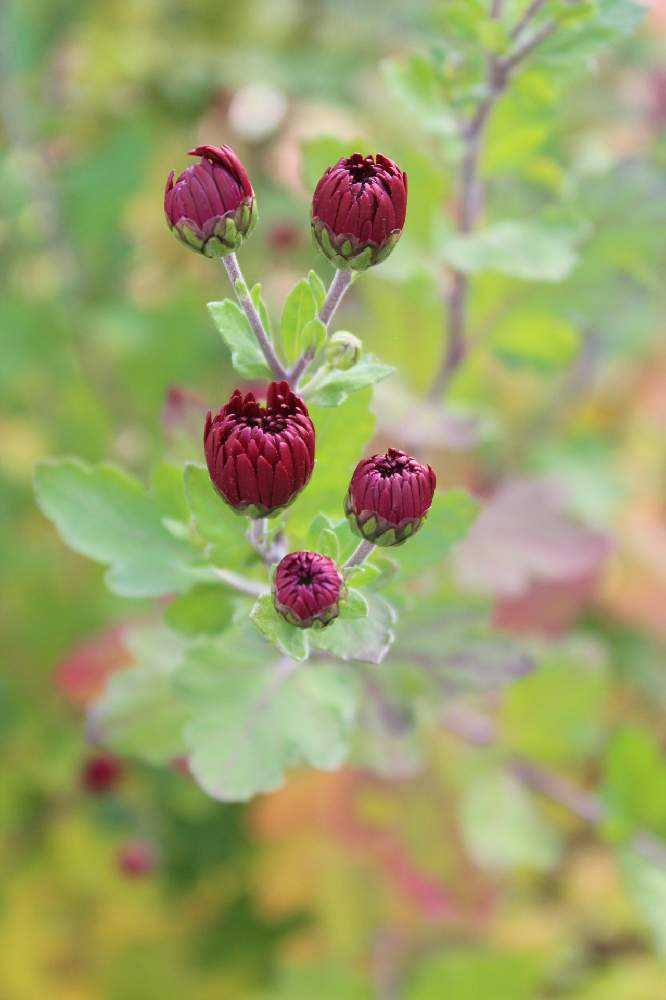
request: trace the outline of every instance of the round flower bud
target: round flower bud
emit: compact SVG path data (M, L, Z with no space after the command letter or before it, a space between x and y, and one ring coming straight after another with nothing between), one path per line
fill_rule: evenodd
M293 625L301 628L322 627L334 620L339 614L339 602L344 595L343 578L335 562L329 557L309 551L300 551L287 554L277 566L273 584L273 600L277 612Z
M92 794L104 794L112 790L119 782L122 777L123 771L120 761L113 755L106 753L101 753L91 757L85 762L81 771L80 779L83 790Z
M237 389L215 417L208 413L204 431L204 447L210 477L218 493L237 512L256 518L271 515L287 507L307 484L313 471L315 450L315 430L304 402L284 382L272 382L268 387L265 406L257 401L252 391L244 395Z
M340 370L347 370L353 367L359 360L362 349L362 341L349 331L338 331L330 337L326 349L326 360L329 365Z
M152 844L144 840L136 839L125 842L118 851L117 860L118 867L122 874L131 879L148 876L155 870L157 863L157 854Z
M256 223L257 213L254 192L245 169L235 153L227 146L201 145L187 154L201 157L200 161L184 170L176 180L172 171L167 180L164 197L164 206L167 223L175 236L189 248L210 258L216 258L236 251Z
M407 177L392 160L382 155L364 157L358 152L349 157L341 159L326 171L318 183L314 193L312 207L312 227L315 240L322 252L337 268L361 271L387 258L400 236L405 222L407 193Z
M402 543L419 529L431 505L436 485L435 473L430 466L424 466L402 451L391 448L384 454L375 455L361 461L355 469L345 501L345 512L352 528L357 534L379 546L390 546Z

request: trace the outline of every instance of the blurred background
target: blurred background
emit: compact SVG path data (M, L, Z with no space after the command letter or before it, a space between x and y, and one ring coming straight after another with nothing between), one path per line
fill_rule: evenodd
M3 1000L151 1000L156 997L390 998L656 1000L665 994L666 873L613 850L613 835L554 803L522 792L508 813L494 750L459 718L420 748L422 768L296 773L284 790L241 807L207 800L176 761L171 771L107 760L103 774L90 767L81 711L123 659L122 629L143 610L106 592L102 569L68 551L33 504L32 468L42 456L66 453L119 462L143 477L157 456L184 454L204 406L220 405L235 378L204 304L227 294L221 268L181 249L163 224L162 193L167 172L186 166L186 151L199 142L232 144L246 164L259 199L260 225L241 253L245 272L275 310L295 280L312 266L331 279L309 236L309 195L322 169L344 152L382 150L409 172L411 197L405 236L389 262L354 286L340 318L400 374L377 394L378 441L400 432L407 448L424 450L444 485L463 485L493 505L495 534L479 531L455 559L459 579L492 599L496 624L537 644L544 668L516 683L496 711L501 740L592 791L611 779L629 797L638 788L650 804L635 807L642 824L666 835L663 644L666 639L666 354L663 338L664 139L666 77L662 62L666 7L655 3L637 33L526 70L493 119L484 163L490 220L544 210L564 237L535 275L484 271L475 280L470 321L474 347L442 406L408 413L429 387L442 350L444 266L436 252L456 195L450 133L431 105L422 53L443 51L460 4L425 0L354 3L343 0L188 0L2 0L1 11L0 394L1 781L0 996ZM537 507L551 527L535 548L528 521ZM624 5L606 4L619 25Z

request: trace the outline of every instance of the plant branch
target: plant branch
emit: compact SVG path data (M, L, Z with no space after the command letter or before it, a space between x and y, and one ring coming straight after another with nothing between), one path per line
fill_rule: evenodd
M278 358L272 343L264 327L260 316L253 302L247 285L242 273L235 254L231 253L220 258L231 283L238 301L245 314L262 351L267 364L276 379L281 380L289 380L289 374Z
M358 565L359 565L368 557L375 547L374 544L365 539L363 539L352 554L344 564L343 569L349 569Z
M455 228L458 235L465 236L474 230L482 209L482 191L479 176L479 164L489 120L497 102L504 92L513 73L523 60L557 28L556 22L550 21L511 54L502 59L490 54L487 61L486 93L469 120L461 126L463 150L458 179L458 196L455 217ZM446 391L452 378L468 354L467 315L470 282L467 274L453 267L446 302L446 345L441 362L428 395L431 400L438 401ZM519 38L525 29L544 4L546 0L533 0L511 35L514 40ZM502 15L502 4L492 1L491 16L496 19Z
M346 270L337 269L330 285L323 305L319 314L319 319L328 328L332 318L353 279L353 272ZM309 348L300 357L289 374L290 385L296 387L305 370L314 358L315 352L313 348Z
M505 763L508 773L530 790L547 798L563 807L585 822L595 826L601 825L606 817L605 806L598 796L582 789L565 777L551 772L525 757L514 755ZM441 718L442 725L453 734L476 746L487 746L495 743L497 737L493 721L486 716L468 709L449 709ZM646 831L639 831L630 842L632 848L645 859L666 870L666 844L657 836Z
M216 579L235 590L250 596L258 597L267 592L267 587L258 582L246 578L230 570L214 567L212 572Z

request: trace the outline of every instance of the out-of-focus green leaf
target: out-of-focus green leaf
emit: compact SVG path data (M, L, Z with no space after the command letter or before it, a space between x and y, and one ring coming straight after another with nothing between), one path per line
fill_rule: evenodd
M429 958L421 964L406 992L406 1000L443 1000L444 996L457 1000L480 1000L484 998L495 1000L534 1000L542 975L542 962L538 957L526 951L515 953L473 949L467 950L453 949Z
M666 869L659 867L641 855L632 847L628 846L618 851L618 859L620 871L630 896L634 901L646 924L650 928L659 955L666 958Z
M598 651L581 642L557 645L547 652L536 670L513 685L507 690L501 709L501 724L504 744L515 752L548 763L563 764L579 760L597 751L604 732L604 710L608 681L606 672L598 661Z
M504 771L491 769L479 773L466 780L461 796L459 815L466 847L479 864L492 870L507 871L517 868L548 870L557 863L560 848L556 832L539 814L530 793Z
M108 566L107 583L112 591L126 597L149 597L188 590L193 581L187 570L196 559L196 553L190 546L173 538L164 525L158 505L141 484L118 469L110 466L89 466L72 458L42 462L37 468L35 478L36 495L40 508L55 524L65 542L76 551Z
M225 629L231 621L234 609L233 597L230 591L218 585L207 585L203 584L195 587L187 593L175 599L168 607L165 613L165 620L170 627L179 632L188 635L217 633Z
M442 562L449 552L452 546L464 538L475 519L478 512L478 505L474 499L463 490L451 490L444 492L436 492L428 516L418 532L403 545L395 549L394 555L400 566L400 579L413 577Z
M217 493L212 485L207 469L193 463L187 463L184 470L184 480L186 496L196 529L205 541L211 543L211 557L218 565L230 567L240 566L252 556L252 550L245 536L245 521L231 510Z
M309 652L308 631L289 624L275 609L271 594L266 594L259 597L250 614L251 620L266 638L277 646L281 652L297 661L306 660Z
M495 271L525 280L559 282L571 272L578 260L576 245L579 235L578 231L548 226L536 222L511 220L497 223L472 234L463 236L451 235L444 241L442 248L444 259L452 266L465 273L475 273L483 271Z
M364 389L386 378L395 371L393 367L379 363L371 356L365 356L358 363L348 370L341 370L323 366L304 387L301 394L307 402L317 406L328 407L338 406L346 400L351 393Z
M377 595L370 595L367 599L368 612L366 617L345 618L341 616L322 630L312 631L310 638L312 645L346 661L355 660L379 664L386 656L394 640L396 615L392 606L385 600Z
M634 726L625 726L616 733L609 747L606 760L605 778L602 789L602 798L607 811L604 827L607 834L612 840L624 840L641 828L666 837L666 759L658 740L648 730Z
M229 298L222 301L208 302L208 308L215 324L230 352L233 366L243 378L251 379L258 378L270 378L271 374L245 315L239 306Z
M340 765L348 753L348 736L356 711L356 685L348 670L323 664L301 664L289 659L277 661L266 658L266 645L245 638L237 631L225 635L221 642L200 643L189 652L176 679L176 687L188 706L192 718L185 727L184 736L189 752L189 766L197 782L212 796L223 801L242 801L262 792L272 791L283 784L286 769L303 763L329 771Z
M136 628L127 645L133 648L137 665L112 676L103 694L94 705L89 722L91 734L105 745L117 752L135 756L150 763L165 763L183 754L185 749L182 737L182 729L187 717L187 710L177 697L172 687L172 677L180 662L184 652L184 644L173 632L155 627Z
M488 342L490 347L499 358L508 365L531 368L537 371L548 373L564 368L569 365L578 351L580 344L579 333L571 324L560 318L549 313L525 310L512 312L507 318L494 327Z

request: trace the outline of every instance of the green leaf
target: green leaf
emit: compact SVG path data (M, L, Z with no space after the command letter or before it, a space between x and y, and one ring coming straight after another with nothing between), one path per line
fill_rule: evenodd
M231 568L243 565L253 556L253 552L245 536L245 520L230 509L217 493L212 485L208 471L205 467L192 463L187 463L184 470L184 479L185 491L190 510L197 530L205 541L211 543L211 556L217 564Z
M542 979L542 959L523 949L514 953L488 950L484 948L464 949L453 947L438 955L429 958L421 964L405 994L405 1000L442 1000L446 997L455 1000L532 1000L539 995L539 989Z
M281 341L287 361L294 362L304 350L304 330L315 318L317 310L316 299L308 279L300 279L286 298L283 309L281 323ZM316 339L318 335L314 328L309 331L309 336Z
M342 370L323 366L303 388L302 395L310 404L326 407L338 406L347 399L351 393L364 389L386 378L395 371L393 367L379 363L370 356L366 356L350 369Z
M244 378L250 379L259 378L270 378L271 374L245 315L239 306L229 298L222 301L208 302L208 308L216 326L231 353L231 360L234 368Z
M326 288L322 280L316 271L311 269L308 273L308 281L316 303L317 313L320 312L324 304L326 296Z
M220 643L200 644L189 652L176 680L177 689L188 705L191 716L184 733L189 752L189 766L194 777L209 794L222 801L245 801L257 794L274 790L284 783L286 768L306 764L325 770L332 770L340 766L347 756L349 735L357 707L357 685L347 670L325 664L299 664L291 659L266 663L266 648L240 632L226 635Z
M508 689L502 703L500 718L503 744L513 752L549 764L562 765L581 760L598 750L605 731L604 721L605 699L608 683L606 673L598 660L596 648L587 648L585 642L558 643L548 650L534 672L519 680Z
M90 466L73 459L45 461L37 467L35 478L36 497L41 510L54 522L63 540L76 551L108 566L107 583L112 592L128 597L149 597L188 590L192 583L188 570L198 556L191 547L173 537L162 522L161 512L156 501L140 483L117 468L106 465Z
M602 789L602 799L608 813L603 827L606 833L613 841L626 839L643 827L656 834L666 836L666 762L658 739L650 732L637 726L625 726L615 734L607 752L605 779Z
M525 280L559 282L571 272L579 259L574 245L580 237L580 230L550 227L538 222L520 221L506 221L497 223L472 234L463 236L451 235L443 245L444 259L453 267L465 273L475 273L481 271L495 271Z
M357 618L340 617L323 629L310 632L311 644L346 661L356 660L378 664L385 658L395 638L394 626L396 619L395 611L389 603L377 595L370 595L367 600L368 612L367 617Z
M323 347L326 340L327 332L327 327L317 316L307 323L303 329L300 340L300 347L299 354L306 350L309 350L316 354Z
M515 310L495 327L489 340L490 347L500 359L508 365L531 368L537 371L548 373L567 367L576 355L580 346L579 333L571 324L551 313L525 310Z
M90 714L89 725L91 733L106 746L117 752L134 756L153 764L165 763L185 753L182 730L187 717L186 708L178 699L172 687L172 677L180 662L185 648L181 640L173 633L158 627L151 626L137 629L131 639L138 665L112 675L103 694L96 702Z
M666 958L666 869L658 866L645 858L630 846L618 851L619 868L629 896L634 902L653 936L658 954Z
M309 654L308 631L292 625L285 620L275 609L272 594L265 594L258 598L250 614L250 619L267 639L278 647L281 652L297 661L305 661Z
M436 135L455 138L457 131L456 120L447 104L439 75L432 61L425 55L415 54L402 61L388 59L381 65L387 87L408 107L422 128Z
M364 595L358 590L349 587L346 599L341 603L340 618L345 619L363 619L368 617L369 613L369 605Z
M353 394L342 406L322 408L313 405L308 408L316 430L317 454L314 472L310 483L288 513L290 530L299 538L303 538L313 519L320 511L337 518L341 516L343 500L352 472L374 431L375 419L369 408L370 390Z
M400 565L400 579L416 576L435 565L440 564L448 554L452 546L463 539L476 518L479 508L477 502L463 490L450 490L445 492L436 492L431 509L426 520L417 533L404 544L395 550L395 557Z
M251 289L250 294L252 301L260 316L264 328L269 335L272 336L272 326L269 313L261 294L261 283L256 283Z
M163 461L156 465L151 480L151 492L163 517L172 520L186 523L189 519L189 511L184 490L182 466Z
M559 856L559 841L552 827L541 818L529 792L505 772L493 769L481 771L476 775L466 779L459 806L459 815L465 844L471 855L478 864L491 870L510 871L518 867L540 870L549 870L556 864Z
M219 585L207 585L203 584L195 587L189 592L175 599L166 609L165 620L169 626L178 632L189 635L217 633L224 630L231 622L234 609L234 600L232 594Z

